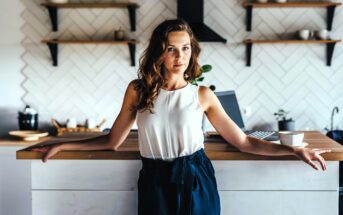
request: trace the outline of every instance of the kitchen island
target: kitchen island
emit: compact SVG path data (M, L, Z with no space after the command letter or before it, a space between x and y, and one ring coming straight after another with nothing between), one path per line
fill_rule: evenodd
M216 172L218 187L221 199L221 213L245 215L285 214L338 214L338 185L339 160L343 160L343 146L337 143L318 132L306 132L304 142L308 143L308 148L322 148L329 149L333 151L322 155L327 161L327 168L326 172L314 170L306 164L292 156L275 157L254 155L240 152L219 138L208 138L205 142L205 152L212 161ZM65 151L58 154L46 164L41 162L41 153L30 151L26 149L17 151L17 159L30 159L32 175L32 215L59 214L99 214L132 215L137 214L137 181L141 166L136 133L131 133L118 151ZM37 145L44 145L60 141L52 139Z

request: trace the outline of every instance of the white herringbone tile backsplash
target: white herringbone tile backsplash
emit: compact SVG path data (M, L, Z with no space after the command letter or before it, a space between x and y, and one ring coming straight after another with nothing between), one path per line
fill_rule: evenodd
M280 107L290 111L290 115L296 120L296 128L301 130L312 129L322 130L329 126L331 109L336 105L343 111L343 48L341 42L336 45L331 67L326 66L325 45L285 44L268 44L254 45L252 55L252 67L245 67L245 47L241 42L247 38L282 38L300 29L308 28L314 30L326 28L326 8L310 8L254 9L252 27L252 32L247 32L245 24L246 12L242 6L243 0L205 0L205 23L226 39L228 43L202 43L201 64L211 64L214 70L206 76L204 85L215 84L218 91L235 90L242 110L249 107L253 114L244 117L247 128L261 127L277 128L273 113ZM121 27L132 37L140 41L137 47L136 62L145 47L154 27L163 20L176 17L176 0L135 0L140 6L137 11L137 30L130 33L128 13L127 9L59 9L59 32L52 32L48 11L40 5L45 0L21 0L26 9L21 15L26 22L22 28L25 38L22 43L25 49L22 59L26 66L21 70L26 79L22 86L26 93L21 100L38 108L41 121L49 121L52 116L62 122L70 117L75 117L81 124L87 118L91 117L98 120L107 119L105 127L110 127L119 112L126 86L136 75L137 67L131 67L128 46L92 45L59 45L59 67L53 67L48 47L40 40L57 38L70 39L95 39L112 38L114 29ZM343 7L337 7L333 24L333 29L330 33L332 38L343 39ZM335 119L335 124L343 128L343 114L339 113Z

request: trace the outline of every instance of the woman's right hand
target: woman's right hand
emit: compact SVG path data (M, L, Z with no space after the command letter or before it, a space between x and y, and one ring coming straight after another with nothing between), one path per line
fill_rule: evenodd
M31 151L34 151L43 153L42 161L45 162L52 157L62 150L61 148L61 144L56 144L58 145L46 146L38 148L32 148Z

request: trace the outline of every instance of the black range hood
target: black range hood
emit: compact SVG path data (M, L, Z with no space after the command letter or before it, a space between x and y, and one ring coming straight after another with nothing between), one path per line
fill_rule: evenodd
M204 1L202 0L178 0L177 3L177 14L178 18L180 18L188 22L196 38L201 42L221 42L226 43L226 39L225 39L215 32L210 28L206 25L204 23Z

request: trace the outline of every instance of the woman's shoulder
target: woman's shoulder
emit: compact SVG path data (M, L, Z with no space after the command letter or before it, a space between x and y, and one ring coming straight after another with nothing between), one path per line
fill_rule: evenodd
M127 89L127 91L126 89L128 95L130 96L134 96L132 97L137 98L138 94L138 91L139 81L140 80L136 79L134 80L133 80L128 84Z
M198 91L199 97L208 98L212 97L214 94L212 90L208 87L204 86L199 86Z
M199 102L201 106L202 106L205 111L213 104L213 102L215 95L211 89L205 86L199 86L198 93Z

